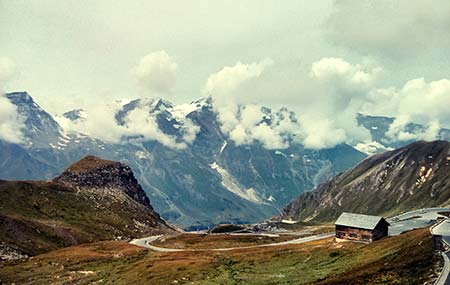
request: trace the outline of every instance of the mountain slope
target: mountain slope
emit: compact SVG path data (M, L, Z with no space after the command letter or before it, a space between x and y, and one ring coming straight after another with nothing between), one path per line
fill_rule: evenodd
M282 212L282 218L298 220L331 221L338 217L343 211L372 214L393 214L412 209L445 205L450 205L450 141L440 141L428 142L420 141L396 150L375 155L367 158L350 170L338 175L310 192L301 195L285 207Z
M140 186L127 166L118 162L106 161L93 157L87 157L73 165L62 174L52 181L0 181L0 240L3 246L7 246L32 255L71 245L108 239L140 237L144 235L161 233L173 231L159 216L152 208L148 199ZM81 170L80 166L86 167Z

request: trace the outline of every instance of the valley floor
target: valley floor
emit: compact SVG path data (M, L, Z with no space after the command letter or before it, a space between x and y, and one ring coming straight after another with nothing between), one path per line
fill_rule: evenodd
M422 284L432 281L436 274L439 258L433 251L433 240L427 227L396 236L383 239L370 244L354 243L337 243L331 238L300 244L290 244L280 246L233 250L224 252L204 251L157 252L123 242L115 241L95 243L71 247L36 256L24 261L10 261L0 263L0 283L7 284L13 283L20 284L390 284ZM167 245L195 247L193 239L199 238L182 236L174 239L167 239ZM242 244L241 238L235 239L218 235L207 239L211 248L217 240L218 245L233 244L235 240ZM165 246L164 241L159 241L158 245ZM249 243L260 242L254 240Z

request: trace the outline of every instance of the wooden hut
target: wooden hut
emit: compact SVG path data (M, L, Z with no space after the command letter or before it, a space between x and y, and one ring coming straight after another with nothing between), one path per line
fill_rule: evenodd
M369 242L379 239L388 235L388 230L389 224L383 217L343 212L335 223L336 237L338 239L343 239L356 241Z

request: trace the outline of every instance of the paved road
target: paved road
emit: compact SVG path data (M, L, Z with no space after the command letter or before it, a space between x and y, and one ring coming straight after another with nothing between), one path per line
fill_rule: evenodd
M433 229L433 234L437 235L441 235L444 242L446 242L450 247L450 219L447 219L447 220L441 223L435 227Z
M450 211L450 208L430 208L426 209L422 209L409 212L391 218L387 220L391 225L389 228L389 235L392 236L398 235L403 232L419 228L427 227L431 226L438 217L444 217L446 216L439 215L438 212Z
M430 229L433 235L438 235L442 236L442 239L445 244L449 247L450 247L450 219L446 219ZM448 250L447 252L443 252L441 253L444 260L444 268L443 266L442 272L440 276L436 282L435 285L450 285L450 253Z
M228 251L241 249L245 249L267 247L295 244L300 244L304 243L323 239L332 237L336 234L334 232L330 233L327 233L305 237L300 238L283 242L258 245L238 247L225 248L209 249L182 249L164 248L151 245L151 243L163 236L153 236L145 238L132 240L130 243L139 246L151 249L156 251L163 252L172 252L195 251Z
M441 235L444 242L450 245L450 220L445 216L438 214L438 212L450 212L450 208L430 208L426 209L417 210L405 213L389 219L387 220L391 225L389 228L389 236L397 235L405 231L406 231L418 228L431 227L438 217L442 217L446 219L436 226L432 227L431 230L433 235ZM441 252L444 260L444 266L440 276L434 285L450 285L450 252Z

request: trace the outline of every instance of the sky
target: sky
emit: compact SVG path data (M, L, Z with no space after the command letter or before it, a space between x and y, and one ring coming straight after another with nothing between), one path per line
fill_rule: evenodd
M284 130L255 129L255 118L261 115L254 106L263 105L273 107L287 106L299 114L303 143L314 148L327 147L350 139L370 140L367 133L356 125L355 117L358 112L398 117L389 132L393 139L419 138L432 139L440 127L450 127L450 52L450 2L446 0L427 1L423 0L337 1L281 1L253 0L236 2L224 1L87 1L83 0L71 1L44 0L40 1L0 0L0 91L27 91L43 107L54 114L77 108L97 107L122 98L163 97L179 105L206 96L212 96L223 128L237 142L251 142L256 138L262 140ZM424 134L405 134L405 125L413 120L429 127ZM0 129L21 119L1 120L2 116L11 118L11 107L0 101ZM283 147L283 141L267 141L267 147ZM238 110L240 105L250 105L244 119ZM14 141L21 139L10 130ZM284 126L293 129L299 126Z

